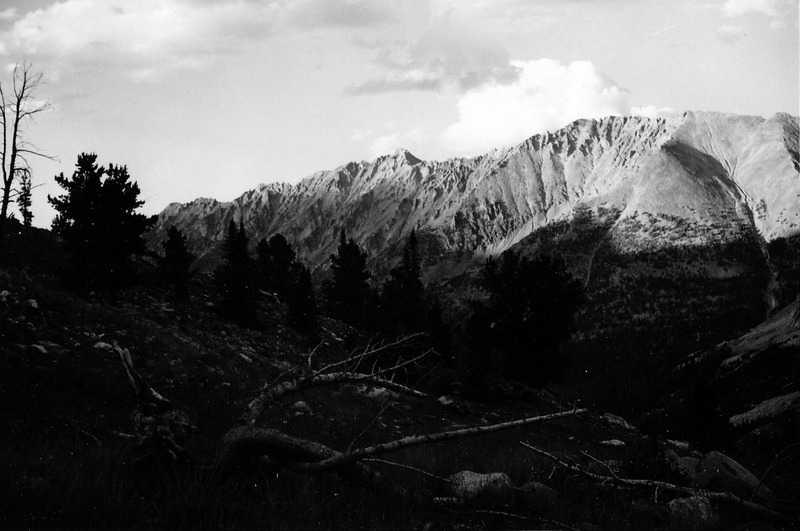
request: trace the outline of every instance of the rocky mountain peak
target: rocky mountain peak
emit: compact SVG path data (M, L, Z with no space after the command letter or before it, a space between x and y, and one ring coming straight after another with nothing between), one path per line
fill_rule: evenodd
M185 205L170 205L159 217L151 244L156 246L165 227L174 224L188 234L196 252L209 253L219 245L228 219L243 219L254 241L280 231L296 244L300 255L313 266L322 266L336 246L338 232L343 229L376 259L390 260L412 229L427 236L430 250L440 258L452 255L457 262L504 251L538 228L558 220L570 218L577 205L595 211L612 209L621 212L621 219L686 219L707 227L741 225L761 234L766 240L800 231L798 152L796 145L798 118L782 114L771 119L696 111L662 119L612 116L597 120L577 120L561 129L533 136L513 148L497 149L482 156L437 162L421 160L403 148L370 162L350 163L331 171L320 171L297 184L268 185L228 203L191 202Z

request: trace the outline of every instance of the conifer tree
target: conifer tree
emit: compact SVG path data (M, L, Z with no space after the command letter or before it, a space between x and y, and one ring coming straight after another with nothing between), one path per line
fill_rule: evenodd
M560 379L569 362L559 349L559 343L568 337L572 327L575 312L583 297L582 286L567 273L563 261L544 256L528 259L508 251L498 260L488 259L484 268L484 284L491 294L486 314L491 316L483 331L503 356L503 367L507 377L534 385L541 385Z
M188 250L187 243L187 239L181 231L172 225L167 232L167 238L162 245L164 252L164 258L163 263L167 278L174 289L179 298L186 298L188 295L188 282L191 276L190 267L196 257Z
M232 218L229 223L223 248L223 264L217 269L215 277L221 296L221 306L223 313L235 320L245 324L252 324L255 318L255 309L257 297L257 291L253 263L248 251L248 239L242 221L238 227Z
M367 255L352 238L348 240L345 231L342 229L336 254L330 255L332 277L332 282L328 291L328 299L332 315L353 326L362 327L364 323L364 312L370 296L370 287L368 282L371 275L367 268Z
M297 263L294 269L294 278L292 284L292 288L289 292L288 297L288 319L289 325L298 330L305 333L314 333L318 327L318 320L316 303L310 271L305 265Z
M409 333L422 331L426 329L425 320L425 291L421 276L421 262L419 254L416 233L412 230L404 248L400 265L391 270L389 279L384 283L381 304L389 326L394 328L393 333Z
M128 260L131 255L144 253L145 241L142 235L154 220L136 212L144 203L139 197L140 191L137 183L131 181L126 167L109 164L108 169L96 164L97 155L84 153L78 156L76 169L71 178L65 177L63 173L55 177L56 182L67 192L55 198L48 196L48 200L58 213L52 224L53 231L60 236L76 262L75 272L87 283L103 285L120 283L128 278Z
M20 175L20 184L18 194L16 201L25 227L30 227L32 223L33 214L31 210L32 202L32 196L31 192L32 188L31 177L30 171L26 168L19 171Z
M296 253L283 235L279 233L272 236L269 240L263 239L257 244L257 263L260 280L263 287L276 293L281 301L287 303L296 273L297 261Z

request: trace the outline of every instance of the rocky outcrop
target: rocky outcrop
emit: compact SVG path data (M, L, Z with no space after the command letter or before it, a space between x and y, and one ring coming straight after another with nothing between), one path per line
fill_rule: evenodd
M432 262L450 259L451 266L435 274L452 274L473 257L502 252L538 228L556 220L572 217L577 208L608 209L618 212L620 226L626 220L644 220L648 226L660 222L659 233L664 241L694 243L704 238L713 241L737 237L739 228L756 231L768 240L800 230L800 209L795 208L800 194L797 147L798 118L781 114L769 119L712 113L688 113L668 120L637 117L610 117L600 120L579 120L555 132L533 136L521 144L473 158L450 159L442 162L422 161L403 149L369 162L352 162L331 171L319 172L294 185L266 184L226 204L203 198L186 204L171 204L159 215L149 243L156 250L168 226L175 225L188 235L192 250L209 261L222 239L229 220L243 220L254 241L280 231L295 243L301 256L313 266L323 265L335 247L339 230L345 230L379 262L389 260L412 229L420 231L426 254ZM653 239L652 231L644 230L621 239L620 244ZM708 230L683 235L679 220L690 220Z

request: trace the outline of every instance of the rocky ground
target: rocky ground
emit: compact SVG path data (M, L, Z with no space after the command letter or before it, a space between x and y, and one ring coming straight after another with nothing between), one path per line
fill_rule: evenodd
M770 461L732 448L700 448L686 442L653 438L618 416L598 410L499 433L408 448L366 464L406 492L353 481L341 470L308 475L257 460L234 467L217 465L219 442L262 387L302 376L303 371L341 360L366 341L344 324L324 318L319 339L306 338L285 326L285 309L274 300L261 303L258 329L245 329L219 318L207 282L193 284L189 301L179 301L145 273L144 285L111 293L82 293L64 287L60 266L65 260L46 231L12 234L11 251L0 268L0 432L0 490L0 527L379 528L457 529L470 528L653 528L797 528L797 487L784 479L798 467L790 446ZM409 436L500 423L579 407L550 392L492 379L480 394L460 383L457 370L439 367L421 370L405 381L426 397L355 383L310 389L270 404L259 422L265 426L342 451ZM136 401L119 351L126 350L146 384L175 405L171 420ZM709 496L701 489L728 492L760 509ZM630 479L658 480L678 488L627 483ZM520 443L550 454L566 467Z

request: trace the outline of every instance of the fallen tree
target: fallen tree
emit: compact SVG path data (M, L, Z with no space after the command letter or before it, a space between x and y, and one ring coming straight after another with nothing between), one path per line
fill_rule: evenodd
M239 419L239 424L227 431L220 441L213 466L234 469L239 465L258 461L274 468L307 473L334 472L343 476L399 495L415 503L429 505L435 502L408 491L370 468L366 463L383 463L409 469L427 476L448 481L426 471L405 465L382 460L374 457L413 447L451 440L480 436L544 422L554 421L586 413L586 409L572 409L505 422L405 437L360 448L339 451L317 441L296 437L278 429L256 425L258 419L267 407L285 397L315 387L359 382L386 388L402 395L425 398L425 394L392 380L396 372L418 363L429 351L394 363L384 369L376 369L375 362L367 372L359 370L366 362L391 346L402 345L406 338L390 344L372 347L315 370L311 370L313 350L305 367L296 378L263 386ZM145 432L138 434L139 445L183 450L186 433L192 427L186 415L151 387L134 367L129 351L114 343L113 347L118 354L138 403L147 413L148 422L142 424ZM595 474L524 442L519 443L527 449L554 462L557 466L603 484L612 484L627 488L653 488L691 496L702 496L713 502L735 504L753 513L778 521L785 521L785 516L764 506L726 492L717 492L676 485L658 480L621 478L609 468L611 476Z
M719 492L677 485L662 481L647 479L630 479L619 477L611 467L607 467L611 476L607 476L593 473L575 464L568 463L541 449L524 442L519 441L521 445L535 453L548 459L563 469L574 472L593 481L603 484L610 484L629 487L661 489L667 491L690 496L699 496L707 498L711 502L719 502L737 505L754 513L775 520L781 521L785 520L785 516L762 505L744 499L728 492Z

